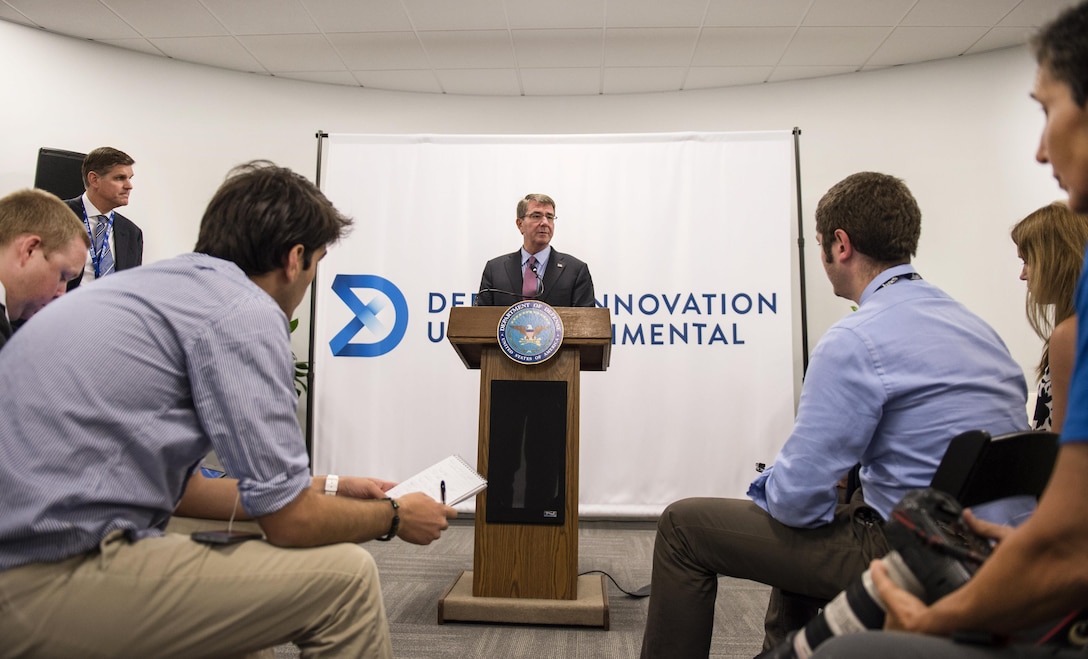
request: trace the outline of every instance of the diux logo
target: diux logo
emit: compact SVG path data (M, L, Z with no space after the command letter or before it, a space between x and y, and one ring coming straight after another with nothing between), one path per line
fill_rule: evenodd
M335 278L331 288L356 316L328 343L334 356L361 357L378 357L391 351L400 343L406 332L409 312L406 300L402 292L390 281L377 275L355 275L339 274ZM368 302L364 302L356 295L355 290L368 290L376 292ZM351 342L365 330L365 335L375 340L364 342ZM393 318L392 328L385 321L390 314L382 314L392 306Z

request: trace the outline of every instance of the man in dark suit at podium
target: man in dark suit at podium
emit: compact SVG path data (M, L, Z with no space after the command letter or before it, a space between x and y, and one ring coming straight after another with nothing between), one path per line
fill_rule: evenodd
M555 204L553 199L543 194L529 194L517 204L516 224L523 237L523 247L516 252L491 259L485 266L475 304L479 306L508 306L525 299L535 299L555 307L594 307L594 295L592 278L587 265L571 255L560 253L550 246L556 223Z
M142 265L143 247L142 231L135 223L114 210L128 204L132 183L134 160L124 152L110 147L99 147L87 154L82 165L82 176L86 191L82 196L66 200L68 205L83 223L92 242L83 272L68 284L68 291L84 282L109 275L116 271Z
M565 485L564 464L566 436L565 417L565 393L529 394L516 387L532 387L532 383L506 383L493 391L493 409L489 472L488 520L493 521L562 524ZM555 201L545 194L528 194L517 205L516 224L523 237L523 245L518 251L492 259L485 265L475 305L484 306L508 306L526 299L538 300L555 307L593 307L595 303L592 279L587 264L570 255L560 253L550 246L556 222Z

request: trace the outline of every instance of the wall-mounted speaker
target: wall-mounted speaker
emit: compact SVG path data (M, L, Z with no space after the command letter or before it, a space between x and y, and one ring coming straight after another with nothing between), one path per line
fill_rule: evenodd
M73 198L81 195L84 191L81 169L85 154L76 152L52 148L39 148L34 186L52 193L63 199Z

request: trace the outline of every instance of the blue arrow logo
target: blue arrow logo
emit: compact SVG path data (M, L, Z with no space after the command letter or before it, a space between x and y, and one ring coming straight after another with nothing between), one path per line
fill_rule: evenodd
M356 316L328 343L334 356L361 357L378 357L391 351L400 343L406 332L408 321L408 307L404 295L391 281L376 275L351 275L339 274L335 278L331 288ZM375 342L365 343L351 343L352 339L364 328L379 339ZM392 304L396 320L391 329L377 316ZM369 303L365 303L355 294L354 289L371 289L379 292Z

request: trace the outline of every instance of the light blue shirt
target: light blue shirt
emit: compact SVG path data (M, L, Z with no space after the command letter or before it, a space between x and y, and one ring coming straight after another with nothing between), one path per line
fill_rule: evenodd
M915 271L909 264L886 269L865 288L858 309L828 329L813 352L802 390L794 429L773 463L750 485L748 496L777 520L789 526L811 528L831 522L837 501L836 483L858 462L865 501L886 518L907 491L928 486L951 437L968 430L983 429L994 435L1027 429L1026 384L1021 368L1013 360L1003 342L989 325L929 282L901 277ZM896 274L897 282L881 286Z
M201 254L190 254L124 271L62 297L37 313L0 352L0 451L0 570L28 563L57 561L94 549L110 531L125 530L132 539L158 535L180 499L190 473L213 448L230 475L238 478L242 507L254 517L271 513L292 502L311 482L306 451L296 417L297 399L287 317L272 298L232 263Z

